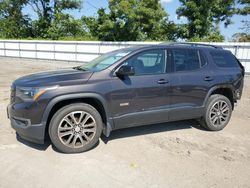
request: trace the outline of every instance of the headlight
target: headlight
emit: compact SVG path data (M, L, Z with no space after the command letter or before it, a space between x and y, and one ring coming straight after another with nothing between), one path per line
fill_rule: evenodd
M24 100L31 100L31 98L34 102L35 101L42 95L47 91L49 90L53 90L57 88L59 86L55 86L51 87L43 87L35 88L17 87L16 90L16 96Z

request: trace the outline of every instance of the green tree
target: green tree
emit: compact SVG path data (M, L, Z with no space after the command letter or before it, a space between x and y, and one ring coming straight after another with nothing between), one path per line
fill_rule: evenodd
M250 13L250 0L236 0L238 1L236 2L242 6L236 9L237 13L237 14L244 15L249 15Z
M180 0L181 6L177 10L177 14L179 18L183 17L187 18L187 24L179 25L179 36L183 38L189 39L196 38L203 38L210 35L215 30L214 34L218 33L217 27L219 23L223 22L226 26L232 23L230 18L235 14L234 8L235 2L234 0L198 0L200 1L194 0Z
M90 32L92 36L95 36L102 40L114 40L114 35L115 31L113 30L114 28L114 23L110 20L110 16L109 15L105 13L105 9L102 8L98 10L98 16L97 18L91 17L85 17L87 16L82 17L83 26L87 32Z
M52 8L50 5L50 0L30 0L29 3L29 4L33 9L35 13L37 13L38 18L39 19L32 22L33 34L36 38L47 38L48 36L47 31L51 24L52 18L51 13L52 15Z
M238 33L234 34L232 38L233 40L231 41L236 42L250 42L250 34L249 34L242 32L243 33Z
M51 38L56 39L61 35L57 35L62 31L64 31L67 26L68 28L72 27L72 30L77 26L76 22L73 17L68 14L64 13L63 11L67 10L80 9L81 7L81 1L79 0L29 0L29 4L37 14L38 15L38 19L32 22L34 36L38 38ZM77 33L73 30L72 33ZM54 31L55 33L52 32Z
M250 34L250 21L246 20L241 22L244 24L242 28L241 29L245 31L243 32Z
M243 30L243 32L235 33L232 37L232 41L237 42L250 42L250 21L246 20L242 20L243 24L244 24L242 28L239 29ZM250 0L237 0L237 2L240 6L239 5L236 9L235 7L235 12L236 14L246 16L250 14Z
M55 16L55 18L48 30L48 33L47 33L49 37L50 38L54 40L62 38L83 36L87 34L86 33L83 29L80 20L75 19L70 15L69 14L57 13Z
M189 41L192 42L223 42L225 39L223 35L217 30L218 31L214 31L209 34L209 35L202 38L196 37L190 39Z
M242 28L239 29L243 30L243 32L237 33L236 33L232 36L232 40L235 42L250 42L250 21L242 21L243 23L244 24Z
M27 0L0 0L0 37L5 38L20 38L27 37L31 35L31 29L30 20L26 14L25 16L22 12L23 7L27 4Z
M82 19L86 28L90 31L92 35L97 36L100 40L113 41L127 41L150 40L173 40L176 38L173 30L177 29L174 23L168 21L168 16L166 12L163 8L159 0L109 0L109 10L107 14L103 8L98 10L98 14L97 18L91 17L83 17Z

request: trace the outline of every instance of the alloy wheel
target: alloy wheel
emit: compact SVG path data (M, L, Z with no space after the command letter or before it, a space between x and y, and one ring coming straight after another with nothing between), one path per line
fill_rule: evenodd
M215 126L221 126L225 124L228 120L229 117L230 119L230 109L228 105L225 101L221 100L220 100L216 102L212 107L210 111L209 118L211 123Z
M71 148L78 148L82 147L91 141L94 137L95 136L97 127L96 122L92 115L85 111L75 111L66 115L61 121L58 127L58 136L61 142L65 145Z

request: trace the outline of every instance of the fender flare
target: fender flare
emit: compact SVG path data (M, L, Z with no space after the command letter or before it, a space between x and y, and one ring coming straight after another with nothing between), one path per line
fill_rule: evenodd
M102 96L96 93L80 93L76 94L67 94L58 96L54 98L50 101L45 109L42 119L43 124L46 125L50 114L53 107L60 102L67 100L78 99L90 98L98 100L102 104L105 111L106 119L107 121L105 126L104 124L104 133L108 132L106 133L108 134L104 134L109 136L109 134L111 131L113 127L113 121L110 117L109 112L106 101L105 100Z
M235 93L232 91L234 91L234 87L232 85L228 84L221 84L223 85L218 85L214 86L211 88L209 90L205 98L203 105L205 107L210 96L215 90L220 89L230 89L233 95L233 100L235 100Z

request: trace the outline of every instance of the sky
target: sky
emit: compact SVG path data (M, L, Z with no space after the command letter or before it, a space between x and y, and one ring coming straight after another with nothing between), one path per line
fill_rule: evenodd
M223 22L220 26L221 33L225 36L226 41L230 40L232 37L232 35L238 32L242 32L243 31L239 28L242 28L243 25L241 21L244 20L250 20L250 15L246 16L240 16L236 15L238 16L233 16L232 19L233 24L228 26L229 27L225 28ZM177 23L185 22L185 20L179 20L177 19L176 10L180 5L180 2L177 0L161 0L161 2L163 6L169 15L169 19Z
M73 15L73 16L77 18L81 18L83 16L93 16L97 15L97 10L102 7L108 9L108 0L84 0L82 5L82 9L80 10L70 11L69 13ZM233 16L232 20L234 24L229 25L226 29L222 23L220 26L221 33L225 36L226 41L229 41L234 33L241 32L243 31L239 28L242 28L243 25L241 21L244 20L250 20L250 15L246 16ZM180 2L177 0L161 0L162 5L167 12L169 16L169 20L173 21L176 23L183 23L187 20L185 19L181 19L179 20L177 19L176 10L180 5ZM34 18L35 16L30 7L25 7L24 11L29 13Z

